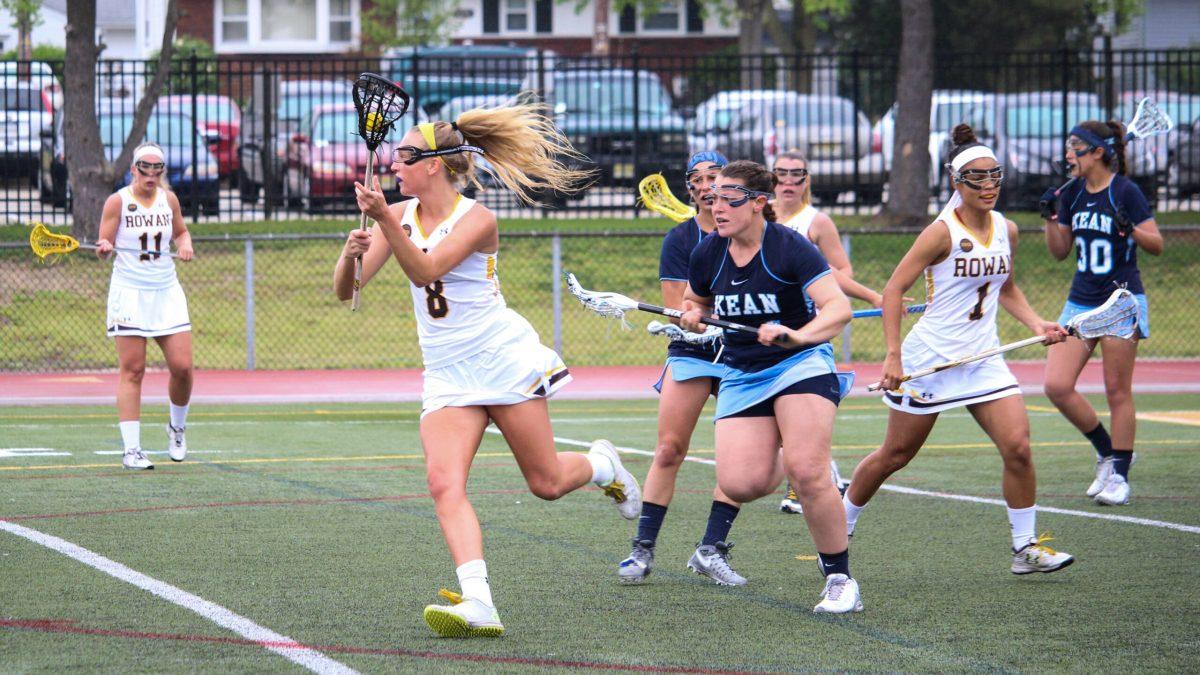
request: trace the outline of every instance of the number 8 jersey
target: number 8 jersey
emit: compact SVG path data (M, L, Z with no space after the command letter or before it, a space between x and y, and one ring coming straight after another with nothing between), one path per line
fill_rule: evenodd
M508 314L496 271L497 254L475 251L441 278L424 287L409 283L418 327L418 335L426 369L434 369L462 359L483 350L505 334L503 330ZM413 198L407 201L401 223L413 242L424 251L429 252L448 236L455 224L474 206L475 200L460 196L452 212L442 223L423 228L417 216L418 199Z
M926 310L909 334L945 360L950 360L992 348L999 345L996 320L1001 287L1009 278L1012 268L1011 250L1007 222L999 212L991 211L991 235L981 242L954 214L944 221L949 231L951 242L950 254L943 260L926 268Z
M122 202L114 247L139 251L142 253L117 252L114 264L112 282L123 287L144 290L157 290L171 287L178 282L173 258L162 253L169 252L173 234L173 211L169 203L166 190L158 187L153 201L148 204L143 203L132 193L132 188L127 186L118 191Z

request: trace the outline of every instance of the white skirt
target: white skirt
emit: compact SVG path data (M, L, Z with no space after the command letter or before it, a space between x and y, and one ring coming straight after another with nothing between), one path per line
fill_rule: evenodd
M177 282L172 286L160 289L146 290L110 284L107 306L107 333L109 337L124 336L154 337L167 335L192 330L186 298L181 285Z
M913 414L931 414L946 410L1020 394L1019 384L1000 354L989 358L939 372L903 383L899 391L885 392L882 400L891 408ZM940 364L948 360L931 349L921 339L910 332L902 346L902 364L905 372L911 372Z
M511 405L538 398L548 398L568 383L572 376L557 353L541 344L535 330L522 319L523 326L511 325L507 327L515 333L514 338L496 341L493 345L468 357L439 368L425 370L423 376L422 417L441 408L498 405Z

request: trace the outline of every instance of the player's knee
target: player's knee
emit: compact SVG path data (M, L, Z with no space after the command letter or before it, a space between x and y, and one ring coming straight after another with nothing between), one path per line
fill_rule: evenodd
M1131 403L1132 397L1130 382L1124 378L1112 378L1106 377L1104 382L1106 398L1109 404L1110 408L1117 405Z
M539 476L527 478L527 485L534 496L547 501L553 501L559 499L568 492L562 488L557 481L549 477Z
M915 457L917 449L911 448L896 447L898 448L884 448L881 457L884 470L889 475L904 468Z
M190 362L183 364L168 364L168 368L171 378L179 380L187 380L192 378L193 372L193 367Z
M1030 440L1026 437L1007 440L1001 444L1002 457L1007 470L1024 472L1032 469L1033 465Z
M777 485L772 481L770 476L754 476L745 475L732 479L728 479L723 482L718 479L718 488L730 499L739 503L745 503L753 501L773 491Z
M819 467L807 465L799 467L789 472L789 480L791 487L795 489L800 496L815 495L832 485L829 466L827 463Z
M120 366L120 374L122 379L129 382L137 383L141 383L144 377L145 371L145 361L138 361L136 362L122 363Z
M465 499L466 495L465 482L447 472L437 471L427 471L427 485L430 493L435 502L442 502L459 498Z
M687 453L687 445L683 440L671 437L667 437L660 440L656 448L653 463L656 467L663 468L677 469L683 462Z
M1043 386L1043 390L1046 396L1055 402L1063 400L1072 394L1075 390L1074 383L1051 379L1047 379Z

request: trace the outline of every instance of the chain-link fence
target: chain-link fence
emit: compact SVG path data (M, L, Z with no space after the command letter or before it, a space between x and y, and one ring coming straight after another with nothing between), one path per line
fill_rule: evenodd
M312 236L196 239L197 259L177 265L193 321L195 361L199 368L319 369L419 367L420 357L408 283L398 265L388 264L364 291L362 309L354 314L331 293L333 267L341 250L341 236ZM638 328L630 332L583 309L561 286L561 271L573 271L587 288L615 291L655 303L661 298L657 273L662 231L637 234L503 235L498 269L506 302L533 323L545 344L553 346L573 365L647 365L661 362L666 343L640 329L651 315L632 317ZM112 341L104 337L106 299L111 265L81 251L52 266L40 265L22 245L6 244L0 247L0 371L55 371L113 368L116 360ZM1200 314L1193 305L1200 264L1200 229L1166 231L1166 250L1161 259L1142 254L1140 265L1150 300L1153 336L1139 348L1144 357L1200 357ZM1047 319L1058 318L1075 266L1071 261L1057 262L1049 256L1040 231L1023 233L1016 256L1017 279L1034 307ZM879 290L915 237L913 233L852 232L844 235L857 280ZM884 353L879 319L860 319L834 344L843 359L880 360ZM1027 331L1002 312L1001 339L1026 337ZM152 365L162 365L156 348L147 353ZM1037 347L1012 357L1038 358ZM909 294L920 299L924 290L919 283Z
M612 57L562 57L542 49L463 46L402 51L379 58L201 58L188 54L176 59L146 136L166 148L169 179L191 220L228 222L291 219L353 208L352 182L365 174L366 152L358 137L349 86L360 71L375 71L403 84L413 96L414 107L381 149L378 165L385 189L396 189L386 167L391 147L411 124L430 119L454 120L464 110L520 99L544 102L562 132L588 158L579 164L594 171L595 181L576 195L544 195L545 208L525 208L502 189L486 189L479 197L502 217L640 217L633 188L641 177L661 170L680 193L686 157L699 150L718 149L731 158L770 162L780 152L797 149L809 155L814 197L824 210L873 213L886 195L894 145L896 57L885 53L642 56L635 51ZM1036 198L1047 186L1060 183L1062 142L1071 125L1084 119L1128 118L1140 97L1152 96L1178 123L1177 131L1130 148L1130 165L1145 194L1163 210L1196 210L1200 203L1200 50L1116 50L1108 49L940 54L936 61L929 144L931 208L946 189L942 170L948 130L967 120L1000 156L1008 175L1001 208L1036 210ZM0 221L69 224L72 189L63 130L61 63L22 62L14 74L1 79L5 106L4 151L0 159ZM97 108L101 139L111 160L129 133L134 106L157 67L157 62L104 60L97 63Z

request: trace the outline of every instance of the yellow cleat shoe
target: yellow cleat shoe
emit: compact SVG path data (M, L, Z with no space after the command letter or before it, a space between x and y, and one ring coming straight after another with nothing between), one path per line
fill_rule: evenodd
M449 638L500 637L505 632L496 610L475 599L465 599L459 594L443 589L438 594L450 601L452 605L429 605L424 608L423 617L431 629L440 636Z

